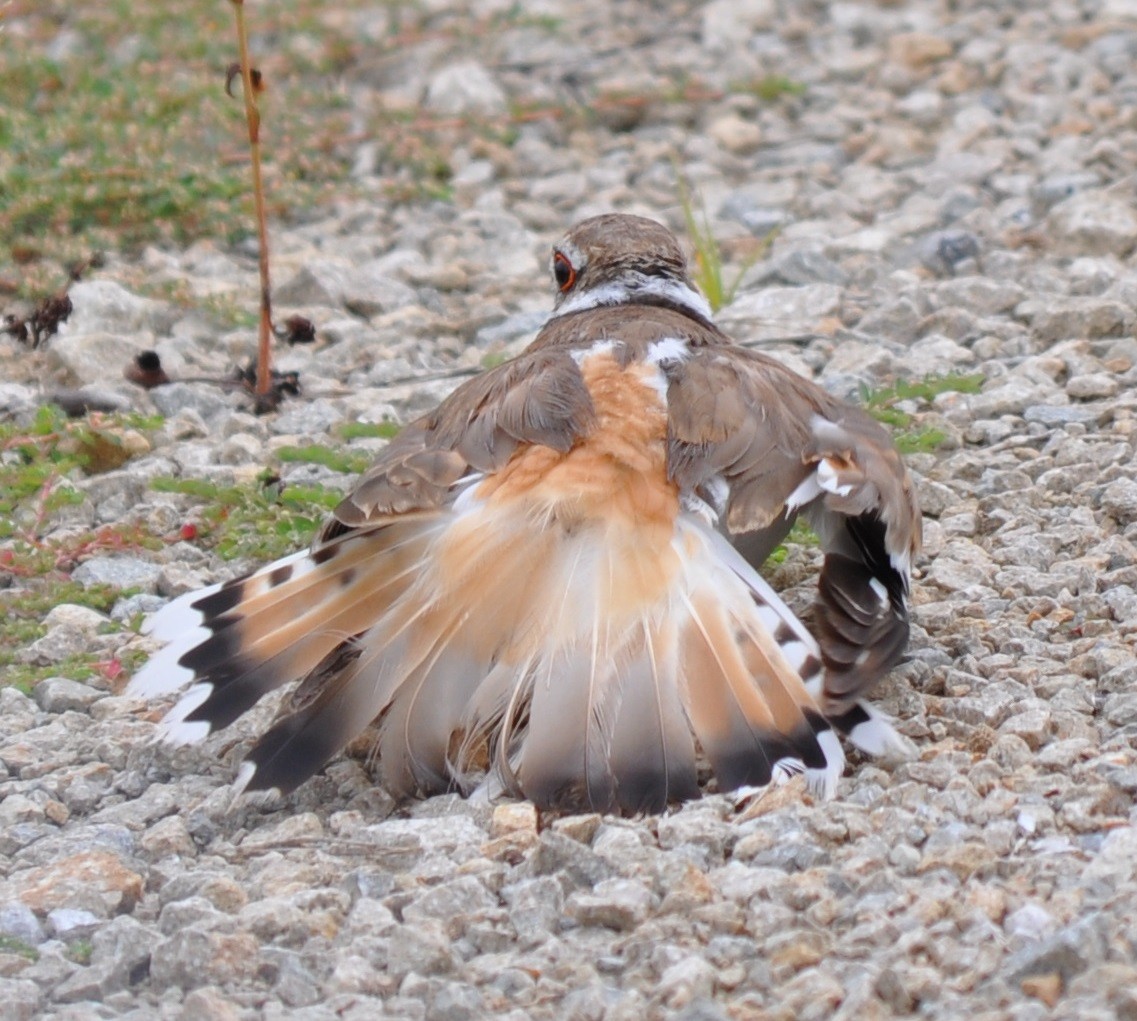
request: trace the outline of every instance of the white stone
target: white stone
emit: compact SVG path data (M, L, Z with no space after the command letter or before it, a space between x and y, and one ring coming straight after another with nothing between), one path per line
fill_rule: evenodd
M708 129L711 137L730 153L742 154L752 152L758 148L762 141L762 131L754 121L732 113L715 120Z
M81 384L104 383L121 380L123 372L139 352L154 348L154 335L148 332L129 329L104 332L63 332L52 338L47 350L48 363L65 370Z
M427 88L425 104L427 108L437 113L451 116L469 114L500 114L507 110L506 94L483 65L475 60L462 60L443 68L432 77Z
M49 628L60 626L66 626L82 632L92 634L97 633L99 629L108 623L108 618L94 609L82 605L65 603L56 606L43 618L43 623Z
M1055 206L1047 218L1046 225L1059 253L1080 256L1128 255L1137 245L1137 212L1132 203L1117 195L1104 191L1091 191L1077 194Z
M808 328L816 325L817 320L834 315L841 306L842 288L836 284L818 283L797 287L768 287L761 290L738 295L730 305L721 310L717 318L723 324L747 321L772 321Z
M771 0L713 0L704 6L702 14L702 40L705 47L713 52L721 52L738 48L744 48L753 32L771 29L777 16L777 5Z
M143 330L158 333L164 332L183 314L172 305L137 295L112 280L93 280L74 283L68 291L72 306L72 312L67 322L61 329L61 333L109 333L128 334Z

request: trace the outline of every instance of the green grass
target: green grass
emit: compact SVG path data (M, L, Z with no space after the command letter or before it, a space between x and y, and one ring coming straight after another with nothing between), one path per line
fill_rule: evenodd
M722 249L710 226L709 218L701 200L696 214L696 201L681 173L676 168L679 200L689 238L694 248L694 262L693 279L715 313L732 302L745 273L768 252L777 236L776 228L757 242L728 282L725 276Z
M42 620L53 606L73 602L107 612L124 593L109 586L84 587L70 580L69 572L86 557L107 551L154 549L183 538L196 538L225 558L247 557L266 562L307 545L329 511L342 500L341 492L317 486L282 486L268 477L252 484L227 486L200 479L155 478L152 489L189 496L192 534L152 535L141 524L128 523L78 531L66 530L57 538L51 534L68 507L85 499L72 482L79 476L127 464L133 450L122 443L126 430L144 433L161 426L161 419L130 415L94 415L70 421L58 408L43 407L28 426L0 425L0 571L10 576L11 586L0 589L0 669L5 681L29 692L42 677L57 675L83 680L96 676L112 679L135 663L83 655L45 666L22 663L18 652L47 633ZM317 463L349 474L367 468L372 457L318 445L281 449L281 461ZM399 428L393 423L347 425L342 431L346 438L393 435Z
M251 196L242 104L224 94L224 72L236 53L232 6L223 0L189 6L169 0L83 4L41 0L21 7L0 38L0 273L20 264L27 291L60 285L30 271L28 264L44 259L58 266L102 248L129 250L152 240L183 243L205 236L229 243L252 233ZM337 31L310 0L282 0L255 6L249 13L258 47L255 56L269 83L262 107L270 212L279 217L342 196L350 165L349 111L331 73L346 51L356 54L347 25ZM314 48L288 47L289 40L310 29L316 31ZM52 53L63 29L74 41L75 53ZM348 0L349 6L364 7L362 0Z
M162 418L128 414L92 414L82 419L69 419L62 410L52 405L41 406L30 426L0 424L0 541L34 534L64 508L82 502L83 496L69 481L77 473L93 474L118 468L129 460L132 448L126 442L128 432L144 433L162 425Z
M145 662L146 654L138 649L117 657L104 660L92 655L79 655L46 665L31 665L13 661L5 662L6 657L0 653L0 663L5 685L14 687L29 695L39 682L49 677L63 677L82 682L97 678L112 681L123 675L130 675Z
M57 408L44 406L28 426L0 425L0 572L8 576L9 586L0 590L0 673L6 682L28 691L45 676L66 676L80 681L98 675L112 679L126 667L118 660L101 661L95 656L79 656L51 665L30 665L22 662L18 653L47 632L42 621L53 606L74 602L106 613L124 593L111 586L85 587L69 579L69 571L85 557L101 551L130 550L161 545L161 540L132 524L66 532L60 538L46 538L67 508L85 499L71 481L78 476L116 468L128 462L132 451L123 442L126 429L144 433L161 425L161 419L130 415L90 415L86 419L70 420Z
M772 74L763 76L742 86L740 90L749 91L765 102L774 102L786 96L795 97L803 95L807 90L806 86L802 83L779 74Z
M106 614L121 596L133 594L133 590L123 591L114 586L99 584L88 586L66 579L53 586L50 590L44 589L22 592L14 599L8 591L0 593L0 598L3 602L6 618L0 625L20 628L20 622L29 624L48 612L57 605L65 603L84 606Z
M120 597L131 594L109 586L84 587L70 579L69 572L86 557L108 551L154 549L182 538L199 538L225 558L248 557L264 562L306 546L327 514L343 497L339 492L317 486L280 486L267 480L247 485L223 486L204 480L156 478L153 489L188 496L195 526L192 534L152 535L141 524L129 523L51 534L68 507L85 499L71 481L82 475L127 464L132 451L123 445L124 430L144 432L161 426L161 419L130 415L93 415L81 420L68 420L59 409L45 406L28 426L0 425L0 571L9 576L10 586L0 589L0 672L5 682L28 692L46 676L64 676L81 681L98 676L111 680L138 665L131 655L107 659L82 654L48 665L23 663L19 653L47 632L43 620L53 606L74 602L106 613ZM367 466L371 458L321 446L282 449L281 460L321 463L340 471L356 472ZM353 435L389 435L398 428L390 422L351 429ZM122 630L119 624L107 624L109 630Z
M225 560L246 557L266 562L295 551L310 543L317 529L327 515L343 498L341 493L318 486L286 486L281 488L267 478L252 484L226 486L198 479L158 477L150 483L155 491L181 494L195 498L199 537L205 546L214 548Z
M487 370L495 368L503 364L510 359L508 355L502 352L490 352L483 356L479 364L483 370Z
M249 162L241 101L224 94L225 68L237 58L232 6L227 0L191 5L165 0L77 4L58 0L36 0L6 7L0 34L0 286L35 300L66 285L65 267L103 249L131 253L152 242L184 245L205 236L224 246L254 235ZM361 194L351 171L363 139L374 144L375 171L387 203L450 202L453 152L460 147L480 156L514 143L523 125L536 120L589 124L602 94L534 104L514 97L507 113L484 116L436 116L398 97L352 109L351 89L425 39L472 53L508 31L563 35L565 19L532 12L521 2L484 17L462 10L434 11L426 4L345 0L329 5L310 0L280 0L247 6L254 63L264 76L261 132L270 220L318 216L320 208ZM722 93L681 77L660 91L625 96L631 105L718 102ZM783 76L767 75L731 85L728 92L771 100L802 93L803 85ZM373 36L359 30L368 20L376 30Z
M275 452L280 460L287 463L309 463L321 465L334 471L349 474L358 474L365 470L373 462L373 456L365 454L355 454L321 445L310 445L302 447L282 447Z
M10 6L0 2L0 218L0 286L34 300L65 287L66 268L103 249L131 253L152 242L182 246L205 236L225 246L254 235L249 157L242 102L225 93L225 71L238 55L232 5L224 0L188 5L170 0L81 4L44 0ZM388 203L450 201L454 147L517 137L510 117L433 118L412 105L378 102L353 111L349 96L353 83L373 78L375 65L400 58L407 46L429 38L470 47L504 29L528 28L555 35L561 19L528 14L523 3L483 19L463 12L435 12L415 3L340 0L333 6L308 0L246 5L253 60L267 87L260 99L262 145L269 219L318 217L320 207L360 194L351 172L362 140L374 142L381 187ZM358 28L368 21L380 31L370 38Z
M879 421L891 428L898 448L903 454L935 452L944 442L947 437L938 429L918 426L914 415L897 406L902 402L929 402L940 394L949 392L976 393L981 389L985 377L981 374L950 373L945 375L929 375L918 381L899 380L890 386L879 389L861 388L861 400L864 407Z
M564 19L552 15L536 14L527 11L525 3L515 2L507 10L491 15L491 24L500 27L527 27L537 28L552 34L559 33L564 26Z
M168 0L77 4L57 0L37 0L8 7L0 37L0 281L34 299L64 286L64 267L104 248L129 253L152 241L183 245L205 236L227 245L253 235L252 200L242 103L224 93L225 68L237 58L232 5L225 0L189 5ZM267 197L271 219L316 216L320 207L359 194L351 172L362 138L375 145L375 168L388 203L450 201L453 150L510 146L524 123L539 120L587 123L602 95L534 105L515 98L508 113L487 116L439 117L398 99L352 110L350 88L425 39L475 52L486 41L520 29L560 37L567 23L560 17L531 13L522 2L485 17L458 10L435 12L423 4L345 0L329 6L310 0L280 0L247 6L254 64L263 72L267 90L260 99ZM631 103L718 102L722 93L683 78L657 93L627 95ZM733 84L728 91L772 101L804 91L801 84L778 74ZM386 30L370 37L359 32L361 22L386 18Z
M65 282L64 267L105 248L130 253L151 242L184 245L205 236L225 246L254 235L247 135L240 98L225 95L225 70L237 57L233 9L226 0L190 5L169 0L75 4L57 0L36 0L7 10L0 36L0 278L30 299L57 291ZM359 193L351 171L363 138L376 144L376 169L388 203L450 201L453 148L511 137L510 117L431 118L416 107L378 102L353 111L349 97L352 83L373 78L374 67L426 37L473 46L505 28L527 27L555 35L561 20L528 14L523 3L485 19L454 12L434 13L419 4L342 0L331 6L310 0L280 0L246 7L254 62L267 87L259 102L268 212L271 219L317 216L319 208ZM358 32L360 21L388 18L386 33L369 39Z
M132 594L133 590L124 591L109 585L84 586L69 579L46 575L24 581L26 586L0 591L0 672L5 684L12 685L27 693L41 680L50 676L62 676L81 681L97 676L112 679L124 670L136 665L134 658L102 660L95 656L81 655L47 665L31 665L21 661L19 652L47 633L42 620L53 607L66 603L85 606L106 614L119 598ZM108 634L122 629L118 624L108 624Z
M0 934L0 953L11 954L21 956L32 962L39 961L39 953L35 947L16 937L5 934Z
M341 437L346 440L350 440L358 438L375 438L392 439L399 433L401 426L397 423L390 421L386 421L379 423L353 422L339 426L338 431Z
M776 565L783 564L788 554L788 547L794 546L817 547L820 543L820 538L805 519L798 517L794 521L790 531L780 545L775 548L767 559L767 563Z
M90 940L84 939L79 939L69 945L67 949L67 957L77 963L84 966L89 965L94 949L93 944Z

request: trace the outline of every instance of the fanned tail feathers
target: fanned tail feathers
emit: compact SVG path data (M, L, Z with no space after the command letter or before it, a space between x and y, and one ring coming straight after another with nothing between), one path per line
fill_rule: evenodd
M336 539L311 554L288 558L245 578L176 600L154 617L150 634L175 638L132 682L131 691L151 697L191 685L165 721L171 739L192 742L229 723L274 688L300 680L283 713L251 749L239 779L250 790L293 790L375 720L379 722L376 757L384 785L399 796L489 785L547 806L652 811L698 795L699 762L708 762L722 790L761 785L805 769L816 792L831 794L845 762L830 723L868 750L887 749L893 732L880 715L857 706L838 721L824 719L811 692L822 672L815 641L758 574L700 516L683 512L664 535L622 534L611 524L561 530L519 512L513 520L467 497L462 506L398 520Z

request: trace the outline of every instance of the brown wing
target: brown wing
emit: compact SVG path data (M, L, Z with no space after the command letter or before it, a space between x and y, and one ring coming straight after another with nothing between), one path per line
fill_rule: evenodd
M735 347L715 346L695 350L688 359L669 365L670 472L683 489L695 493L718 508L736 546L756 567L785 535L798 513L804 513L819 534L826 556L819 583L815 628L826 668L822 704L828 714L842 714L900 658L908 638L908 580L911 558L920 546L921 517L909 477L887 432L864 411L840 401L767 356Z
M408 425L386 448L348 496L338 505L318 536L312 551L349 531L380 524L393 515L437 509L453 497L455 483L471 472L493 472L503 467L520 444L540 444L564 452L589 428L593 417L592 404L578 367L569 354L562 350L533 350L458 387L437 409Z
M441 507L455 482L471 471L490 473L502 469L519 445L533 443L565 452L593 425L593 405L573 354L607 338L618 338L621 359L632 360L642 356L652 342L673 337L694 347L727 342L718 330L671 308L642 305L631 318L625 306L600 307L550 320L522 355L461 385L434 411L410 424L393 440L337 509L317 539L316 546L350 530L379 522L389 515Z

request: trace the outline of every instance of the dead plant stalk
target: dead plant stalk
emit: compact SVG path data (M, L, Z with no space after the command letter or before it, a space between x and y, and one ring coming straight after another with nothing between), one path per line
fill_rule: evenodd
M254 73L249 54L248 37L244 14L244 0L230 0L235 11L244 102L250 149L256 219L257 223L260 285L260 307L257 370L255 390L258 397L267 398L271 385L271 349L272 327L268 240L259 136L260 118L254 82Z

